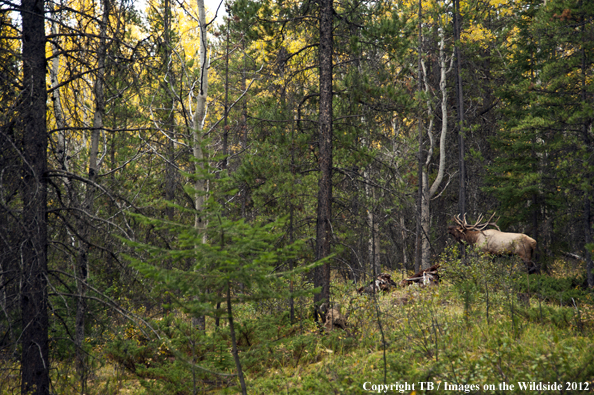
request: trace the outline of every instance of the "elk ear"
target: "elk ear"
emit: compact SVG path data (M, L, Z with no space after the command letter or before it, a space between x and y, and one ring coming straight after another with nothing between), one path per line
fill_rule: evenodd
M328 303L324 302L319 306L318 311L321 314L319 315L325 316L325 315L328 310Z

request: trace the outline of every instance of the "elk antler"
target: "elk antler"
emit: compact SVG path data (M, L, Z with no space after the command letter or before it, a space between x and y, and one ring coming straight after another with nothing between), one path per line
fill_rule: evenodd
M479 218L475 224L470 227L470 229L482 231L483 230L487 227L489 226L493 226L497 228L500 232L500 229L496 223L498 221L492 222L491 223L492 218L496 215L493 213L490 218L486 222L482 223L479 222L483 219L483 214L479 215Z
M454 221L465 230L476 230L480 231L484 230L488 226L493 226L500 230L500 229L496 223L498 221L492 222L491 221L495 214L495 212L489 219L489 220L483 223L480 223L484 217L481 213L474 225L469 225L466 219L466 214L464 214L463 221L459 219L461 218L459 214L454 217Z
M492 222L491 223L491 219L495 216L496 213L494 212L487 222L484 225L480 230L482 230L488 226L493 226L498 229L497 230L501 231L497 224L497 222L500 218L499 216L496 221Z
M479 216L477 220L474 225L473 225L468 228L475 230L475 229L482 230L482 228L479 228L483 225L479 223L483 218L483 214L479 214Z
M465 230L469 229L473 229L476 225L470 225L467 223L466 216L466 212L463 217L463 221L461 220L460 219L460 214L459 214L454 217L454 221ZM479 219L480 221L480 216Z

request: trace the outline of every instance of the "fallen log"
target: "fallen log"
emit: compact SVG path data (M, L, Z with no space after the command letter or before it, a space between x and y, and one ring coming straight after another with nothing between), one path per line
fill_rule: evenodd
M574 253L573 253L562 251L562 254L567 257L581 262L585 262L585 259L582 257Z

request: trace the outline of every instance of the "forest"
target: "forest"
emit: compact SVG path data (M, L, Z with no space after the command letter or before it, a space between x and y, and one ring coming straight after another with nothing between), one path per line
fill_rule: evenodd
M396 393L541 393L525 383L558 385L562 393L594 392L594 2L583 0L185 0L0 0L0 394L190 394L223 393L351 394L384 391ZM463 220L477 224L483 217L491 228L527 235L537 242L531 257L486 254L471 243L458 243L447 229ZM421 286L403 281L426 269L439 270L439 285ZM358 292L382 273L390 279L390 292Z

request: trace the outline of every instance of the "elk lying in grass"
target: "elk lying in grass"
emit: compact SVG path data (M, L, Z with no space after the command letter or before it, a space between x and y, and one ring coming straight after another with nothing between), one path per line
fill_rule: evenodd
M348 311L346 315L344 315L341 313L339 304L335 304L329 307L327 303L323 303L319 309L322 314L323 322L325 330L329 332L334 329L339 328L345 330L347 329L348 325L347 321L348 317Z
M397 285L392 279L390 274L386 273L381 273L383 274L378 275L376 279L372 281L366 286L360 288L356 291L360 294L367 294L371 295L381 290L381 291L386 292L390 291L393 287L397 287Z
M439 282L439 277L438 270L441 265L439 264L435 264L429 268L421 270L411 277L408 278L401 281L400 285L403 287L414 284L416 284L422 287L425 287L433 285L437 285Z

